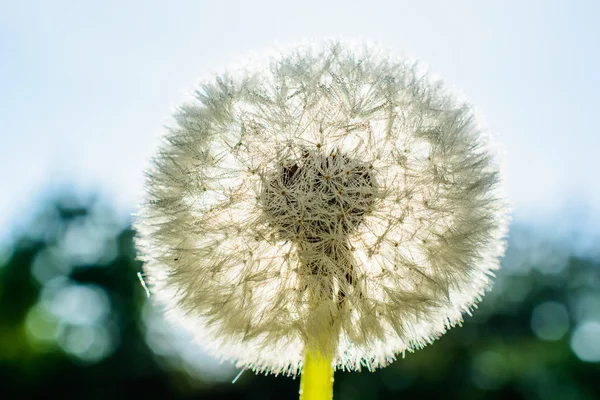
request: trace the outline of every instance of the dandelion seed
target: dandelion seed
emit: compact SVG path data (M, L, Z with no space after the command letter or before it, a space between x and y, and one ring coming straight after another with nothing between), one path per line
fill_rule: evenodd
M246 370L246 368L242 368L240 371L232 381L232 382L230 383L235 384L237 381Z
M147 298L151 297L150 296L150 292L144 280L143 275L139 272L138 271L137 275L141 285L145 291Z
M192 332L198 341L214 354L260 372L294 375L302 370L306 348L329 357L337 370L372 370L386 365L398 355L424 347L463 319L490 286L490 278L503 252L507 218L497 151L471 106L457 98L442 82L429 79L413 60L393 58L376 47L333 41L322 47L311 45L297 47L266 60L265 64L233 70L203 84L192 101L181 106L147 177L147 197L134 221L146 279L156 300L165 305L169 316Z

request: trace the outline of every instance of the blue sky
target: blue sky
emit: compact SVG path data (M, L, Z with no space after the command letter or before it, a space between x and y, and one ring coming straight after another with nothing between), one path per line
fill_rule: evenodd
M398 54L404 52L420 58L483 110L491 128L505 145L508 192L518 218L531 219L578 218L584 223L597 219L600 208L599 161L600 129L596 119L600 109L600 56L597 48L600 37L600 1L421 1L228 1L105 1L101 2L0 0L0 180L3 189L0 198L0 226L10 226L32 207L41 193L57 190L71 182L81 189L101 189L124 213L132 211L142 189L142 171L172 111L199 76L216 71L247 53L264 50L275 44L339 35L379 42Z

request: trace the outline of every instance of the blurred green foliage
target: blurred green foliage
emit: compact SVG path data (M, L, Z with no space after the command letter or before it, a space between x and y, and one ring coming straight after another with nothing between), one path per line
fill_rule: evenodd
M55 397L66 399L117 399L121 398L166 399L297 399L298 380L285 377L261 376L246 371L234 384L235 369L208 357L181 332L173 331L148 301L137 276L141 270L133 244L134 231L119 222L113 211L98 198L65 195L47 203L10 244L0 249L0 399L33 399ZM475 313L432 345L398 360L389 367L374 372L336 373L334 391L336 399L442 398L447 399L600 399L600 260L590 252L574 254L568 244L543 240L540 233L513 225L509 249L495 283L495 290L488 294Z

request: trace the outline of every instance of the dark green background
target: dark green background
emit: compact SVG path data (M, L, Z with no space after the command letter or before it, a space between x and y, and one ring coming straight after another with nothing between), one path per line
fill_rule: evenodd
M136 274L141 270L132 241L134 234L99 196L64 195L44 202L13 235L13 240L0 250L0 399L55 398L78 399L297 399L298 380L285 377L261 376L245 371L234 385L231 380L236 373L233 369L216 383L210 374L191 371L179 357L158 350L148 344L146 296ZM600 301L600 260L593 244L576 251L571 238L550 239L548 234L513 222L507 253L493 292L487 295L472 318L467 316L463 326L454 328L432 345L398 360L389 367L374 372L336 373L334 391L336 399L409 399L430 398L453 399L600 399L600 362L583 362L572 349L574 329L588 318L600 320L600 308L594 312L593 305ZM95 322L110 339L110 350L101 357L80 356L95 342L81 344L77 336L87 322L68 315L62 319L48 311L39 314L46 307L58 312L83 305L59 301L52 298L52 287L58 283L91 289L105 302L104 314ZM568 314L539 312L537 322L532 324L532 314L538 305L549 301L563 304ZM542 340L531 326L541 328L552 340ZM79 353L64 344L66 339L80 344ZM176 345L176 335L162 343L167 347Z

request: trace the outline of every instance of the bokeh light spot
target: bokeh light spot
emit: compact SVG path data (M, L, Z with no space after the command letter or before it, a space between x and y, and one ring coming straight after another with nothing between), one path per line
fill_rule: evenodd
M38 350L44 347L50 347L54 345L56 334L57 334L58 324L53 316L46 311L43 307L36 305L30 309L25 320L25 330L27 339L30 345Z
M571 339L571 348L577 357L581 360L587 362L600 362L600 322L593 321L589 321L578 325L575 329Z
M114 350L116 346L115 342L111 337L110 333L104 326L98 325L70 325L63 328L57 338L58 343L63 350L67 353L74 356L80 360L87 363L95 363L109 356Z
M97 322L108 315L110 311L110 305L108 297L103 289L95 285L89 285L69 284L58 289L50 300L45 304L48 308L61 322L66 323L80 325L89 325Z
M54 278L69 274L72 269L72 264L61 250L55 246L49 246L48 248L44 249L37 254L33 262L32 269L32 275L39 283L44 284Z
M548 341L555 341L560 339L569 331L569 316L566 308L563 304L556 302L547 302L537 306L533 311L531 318L531 329L538 338Z

